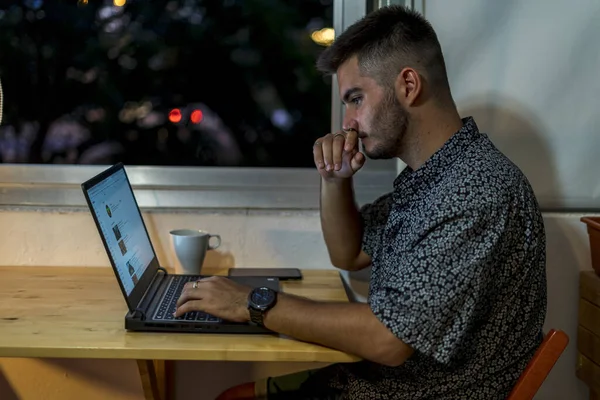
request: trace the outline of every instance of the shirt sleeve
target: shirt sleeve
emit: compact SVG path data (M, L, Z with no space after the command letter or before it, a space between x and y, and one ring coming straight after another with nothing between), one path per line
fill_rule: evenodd
M491 285L494 274L494 258L500 245L502 219L490 209L475 212L467 211L446 217L443 221L436 222L424 230L422 239L409 251L399 257L399 272L373 291L368 303L376 317L401 340L419 352L432 357L439 362L449 364L465 345L471 328L481 312L479 308L487 301L486 291Z
M362 250L372 258L382 236L388 219L392 202L392 193L385 194L373 202L362 206L359 211L361 216L363 227Z

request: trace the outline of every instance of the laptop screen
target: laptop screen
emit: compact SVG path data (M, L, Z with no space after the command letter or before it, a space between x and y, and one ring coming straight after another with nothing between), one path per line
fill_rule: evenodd
M114 263L125 292L128 297L155 256L152 246L144 225L132 190L130 186L123 168L119 168L115 172L96 184L88 190L88 194L92 209L97 219L99 227Z

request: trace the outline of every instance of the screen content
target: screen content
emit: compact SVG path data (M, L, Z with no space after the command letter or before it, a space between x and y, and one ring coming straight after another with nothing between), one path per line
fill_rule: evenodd
M93 210L99 222L101 233L106 241L110 254L118 272L119 277L128 296L131 292L146 269L155 256L148 236L144 228L143 222L137 207L133 192L127 181L124 170L120 169L93 187L88 192Z

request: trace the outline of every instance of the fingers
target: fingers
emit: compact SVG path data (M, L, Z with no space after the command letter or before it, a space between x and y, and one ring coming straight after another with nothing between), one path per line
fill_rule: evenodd
M201 279L193 282L188 282L185 284L180 296L176 303L177 307L191 300L202 300L202 293L205 293L210 290L210 282L218 280L223 277L213 276ZM195 283L197 283L197 287L193 288Z
M193 282L186 283L176 304L178 308L182 304L191 300L198 300L202 299L201 292L203 291L199 288L193 288ZM200 286L201 281L198 281Z
M344 134L340 133L333 134L332 155L332 165L334 170L337 171L341 170L343 152L344 150L344 146L346 138Z
M351 152L356 148L358 141L357 133L353 128L343 133L339 132L334 134L328 134L316 141L313 147L313 152L315 165L320 169L324 169L327 171L339 171L342 167L342 163L344 152Z
M211 281L217 280L223 277L217 276L208 276L210 277L205 277L200 279L196 281L191 281L184 284L183 290L190 289L194 289L194 284L200 285Z
M173 314L177 317L191 311L199 310L200 304L203 298L201 294L202 290L198 288L193 288L193 282L188 282L184 287L179 298L176 303L176 312Z
M363 153L359 152L357 152L353 157L350 162L350 165L353 171L356 172L364 165L365 161L365 157Z
M344 149L347 153L348 152L352 151L357 148L358 142L358 133L355 129L351 128L349 128L343 131L346 133L345 138L345 144Z
M330 171L333 169L332 162L333 164L333 155L332 151L333 145L333 135L329 134L322 139L321 147L322 149L322 156L325 170Z
M318 169L324 169L325 167L323 157L322 145L322 141L325 139L323 138L316 141L313 146L313 153L315 165L316 165Z
M185 303L180 306L178 304L178 306L174 314L175 317L178 317L185 314L185 313L200 310L202 309L201 304L201 300L193 300Z
M181 294L176 303L177 308L178 307L187 302L195 298L192 294L195 289L184 289Z
M332 141L333 135L328 134L321 138L316 141L313 147L313 152L315 164L319 169L324 169L328 171L333 170L333 158L332 149L333 145Z

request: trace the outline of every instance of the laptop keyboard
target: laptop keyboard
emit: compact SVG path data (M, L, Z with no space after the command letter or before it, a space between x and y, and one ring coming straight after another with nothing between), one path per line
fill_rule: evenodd
M222 321L221 319L203 312L189 312L179 317L175 318L173 314L176 310L176 304L184 287L185 283L192 281L197 280L198 276L187 276L173 275L168 288L162 299L160 304L156 311L153 319L158 320L171 320L197 322L202 322L217 323Z

